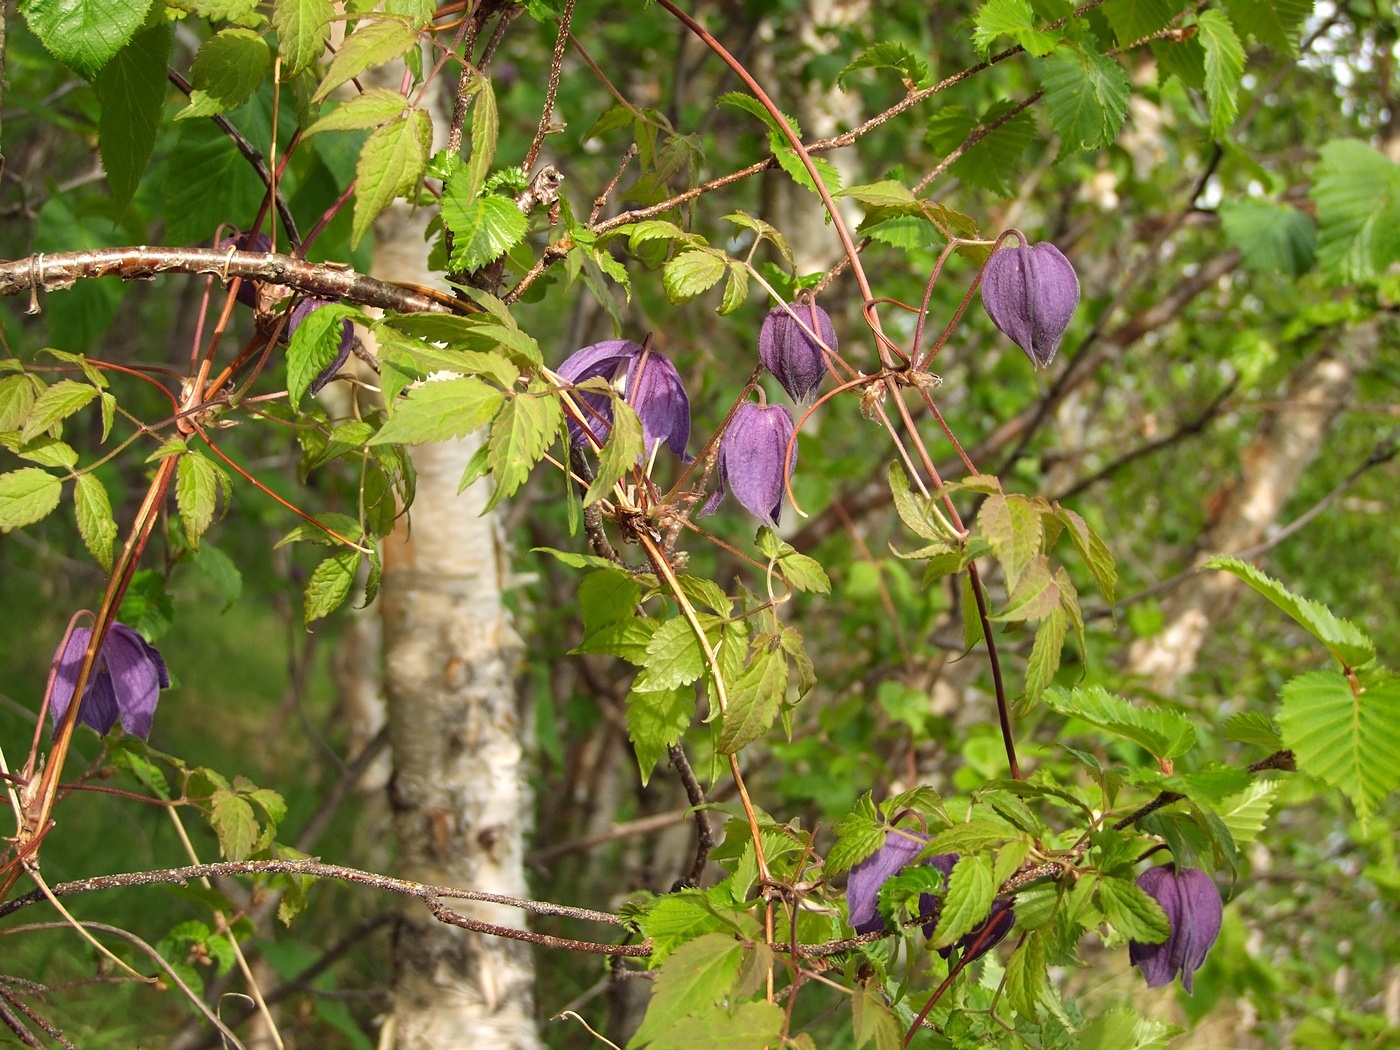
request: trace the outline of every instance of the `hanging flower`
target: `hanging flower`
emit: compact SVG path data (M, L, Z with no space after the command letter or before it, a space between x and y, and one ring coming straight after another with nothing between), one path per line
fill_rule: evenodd
M719 454L719 487L699 512L703 515L716 510L726 494L731 491L742 506L758 517L777 527L785 485L796 463L796 445L785 471L784 462L794 425L790 412L782 405L762 405L746 401L737 408L720 441Z
M663 441L686 463L694 459L685 452L690 430L689 401L676 368L664 354L628 340L609 340L582 348L566 359L557 371L561 377L575 385L600 376L615 387L642 422L644 443L648 453ZM580 391L573 395L586 407L588 429L600 443L606 441L611 426L612 402L606 395ZM588 447L583 430L575 420L569 419L568 426L573 446Z
M995 325L1023 349L1035 365L1043 367L1051 363L1079 300L1080 286L1073 265L1052 243L1043 243L1004 248L993 253L982 272L982 299L984 308Z
M119 622L113 622L100 650L81 702L77 720L105 736L119 719L125 732L148 739L160 690L170 686L170 678L162 655L135 630ZM54 657L56 672L49 708L56 727L61 721L72 699L83 660L92 635L91 628L77 628L70 633L67 643Z
M1160 905L1168 920L1170 932L1166 940L1156 945L1130 941L1129 954L1131 963L1139 967L1150 988L1169 984L1179 973L1184 989L1191 994L1193 973L1201 967L1221 928L1223 911L1220 895L1211 877L1199 869L1177 869L1174 864L1150 868L1138 877L1137 885Z
M819 387L827 372L823 347L802 328L803 323L831 350L835 351L838 345L835 330L829 315L814 303L800 301L771 311L762 324L759 337L759 351L762 362L794 401L800 403L807 401Z

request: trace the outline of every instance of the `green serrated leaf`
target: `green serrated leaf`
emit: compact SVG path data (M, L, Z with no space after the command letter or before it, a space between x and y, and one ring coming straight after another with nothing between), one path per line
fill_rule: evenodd
M400 92L386 88L370 88L351 98L319 118L303 132L303 138L327 131L356 130L378 127L393 119L402 117L408 101Z
M1033 930L1016 950L1007 964L1006 973L1006 992L1010 1006L1023 1016L1033 1021L1037 1016L1037 1006L1051 991L1048 973L1048 933L1043 930Z
M1118 43L1122 47L1133 45L1169 26L1182 7L1181 0L1109 0L1101 8L1113 30Z
M200 453L192 451L180 458L177 469L176 488L177 505L186 536L192 548L198 550L201 538L213 520L220 490L227 488L227 480L221 474L221 469Z
M372 446L390 443L418 444L459 438L491 422L507 401L504 392L476 378L461 378L426 382L410 390L397 406L394 414L367 443Z
M1045 92L1045 104L1065 152L1080 150L1089 151L1101 149L1115 138L1125 119L1131 85L1126 71L1115 60L1092 49L1085 50L1062 45L1042 61L1042 85Z
M662 277L664 289L669 300L676 304L684 303L707 290L720 280L726 273L726 259L723 253L706 249L695 249L682 252L669 261L663 269Z
M290 338L287 353L288 395L293 407L297 407L312 383L335 362L338 356L344 327L343 322L350 317L358 317L359 313L355 308L344 304L330 303L309 312Z
M887 473L894 504L900 518L909 529L922 538L946 544L957 540L958 536L939 509L934 499L912 491L906 474L898 463L891 463Z
M954 866L930 946L934 949L951 946L986 919L991 909L997 887L993 874L992 860L983 853L964 854Z
M259 835L258 823L251 806L246 800L226 789L218 789L211 799L209 821L219 840L221 852L230 861L241 861L247 859Z
M730 934L717 932L704 934L677 947L662 966L653 986L652 998L642 1024L627 1045L631 1048L644 1046L657 1040L673 1026L709 1006L717 1005L726 995L738 976L744 946Z
M497 486L487 505L492 507L502 499L513 495L559 433L562 415L558 401L552 397L518 395L506 401L493 421L487 461Z
M1043 531L1041 516L1030 500L1020 495L1006 496L997 494L988 497L978 512L977 524L991 546L994 555L1003 567L1008 590L1014 591L1021 577L1040 553ZM1048 566L1045 577L1049 579Z
M1237 845L1245 845L1256 840L1266 824L1274 800L1280 789L1278 781L1256 780L1243 791L1225 798L1219 805L1219 815Z
M642 784L646 785L658 761L667 754L669 748L678 742L690 725L695 713L695 694L692 686L681 686L673 689L643 692L630 692L627 697L626 720L629 734L638 762ZM626 627L630 624L620 624L613 627Z
M16 445L13 450L19 457L42 466L68 470L74 467L78 460L78 452L65 442L46 436L41 436L24 445Z
M19 430L34 406L37 396L36 380L27 374L10 376L0 381L0 433Z
M176 115L176 119L211 116L242 106L259 86L272 65L272 54L267 44L258 33L248 29L230 28L217 33L202 44L194 59L191 74L192 89L188 105Z
M1400 784L1400 679L1379 676L1357 691L1343 674L1332 671L1314 671L1290 679L1281 690L1281 705L1277 719L1285 745L1292 749L1299 769L1342 791L1351 799L1363 823L1369 820L1380 800Z
M912 88L927 87L931 79L929 65L904 45L893 41L883 41L872 45L859 53L837 76L837 84L843 88L849 75L862 69L892 69L898 72L905 83Z
M351 589L360 559L360 551L346 548L334 552L321 562L312 573L305 592L303 622L308 624L327 615L344 602Z
M661 965L677 947L707 933L716 932L728 928L726 923L708 907L704 895L696 890L685 890L656 899L638 920L639 931L653 942L652 967Z
M1078 1050L1166 1050L1174 1037L1184 1031L1179 1027L1165 1022L1152 1020L1142 1016L1130 1008L1124 1007L1099 1016L1086 1026L1078 1036Z
M1206 563L1203 568L1223 570L1237 576L1267 598L1323 643L1339 662L1348 667L1361 667L1375 658L1374 642L1351 622L1336 616L1322 604L1292 593L1278 582L1244 561L1227 557L1218 557Z
M1034 56L1044 56L1054 49L1058 40L1057 36L1036 29L1036 14L1028 0L988 0L978 8L974 18L973 44L984 57L990 53L992 42L1000 36L1009 36Z
M1313 0L1226 0L1226 7L1234 24L1260 42L1275 49L1285 56L1291 57L1297 54L1297 36L1314 8Z
M361 20L353 33L345 39L313 98L316 103L322 101L336 88L361 74L371 66L383 65L401 57L411 48L416 47L418 39L415 29L405 21L397 18L366 18Z
M43 390L36 399L21 430L20 437L21 444L26 444L75 413L99 396L97 387L71 380L63 380Z
M1283 749L1284 745L1277 728L1269 717L1259 712L1239 712L1226 720L1222 727L1222 732L1227 739L1242 743L1253 744L1264 748L1271 753Z
M311 67L321 55L329 39L330 23L335 16L335 10L330 0L276 0L272 16L272 23L278 34L278 49L283 58L283 76L288 79ZM384 90L371 88L366 94Z
M612 401L612 423L608 438L598 457L597 473L583 500L585 507L610 494L614 485L630 470L635 468L645 453L642 424L635 412L623 399L614 397Z
M728 683L728 708L724 715L716 748L720 753L733 754L766 732L776 719L787 689L788 667L786 656L781 649L762 648L754 653L750 663L736 680Z
M499 119L495 94L490 79L483 76L473 77L470 91L474 98L471 122L471 154L467 170L469 185L468 197L475 197L484 185L494 158L499 130Z
M855 993L853 1003L854 1050L860 1050L868 1044L875 1050L900 1050L903 1044L903 1030L899 1021L885 1003L882 995L872 983L862 985Z
M171 26L161 24L138 32L103 68L94 81L101 111L98 129L102 160L114 201L119 210L124 210L134 196L151 158L169 84L167 78L167 64L173 37Z
M1338 281L1358 283L1373 281L1400 257L1400 166L1360 140L1342 139L1323 144L1310 195L1317 208L1318 234L1318 258L1323 270Z
M1221 138L1233 122L1238 111L1237 94L1245 60L1244 48L1228 15L1219 9L1212 8L1201 11L1197 18L1197 39L1201 42L1205 55L1205 88L1212 133Z
M694 630L685 618L677 617L665 622L657 629L647 647L647 660L644 670L637 678L633 687L634 691L654 691L670 689L697 681L707 668L705 658Z
M1185 716L1170 710L1140 707L1112 695L1099 685L1068 690L1053 688L1046 691L1044 697L1046 704L1061 714L1078 718L1113 734L1135 742L1158 758L1175 758L1189 752L1196 742L1196 729Z
M1248 269L1266 272L1274 270L1295 278L1310 270L1314 262L1316 237L1313 223L1301 211L1287 205L1263 200L1223 201L1218 209L1222 226L1228 240L1241 251L1242 263Z
M60 479L37 467L27 467L0 475L0 532L7 532L14 528L23 527L43 519L55 509L60 499L62 486Z
M402 118L389 122L372 133L362 146L356 169L355 204L352 222L352 248L356 246L379 214L397 198L414 194L423 176L431 150L432 125L426 111L415 109Z
M75 514L80 535L84 543L105 572L110 572L113 564L113 547L118 531L107 492L101 481L91 473L77 475L75 489Z
M90 80L127 44L145 21L152 0L27 0L20 9L32 31L54 57Z
M1068 632L1069 618L1063 607L1058 606L1043 619L1036 633L1030 656L1027 662L1024 707L1032 706L1052 682L1060 664L1063 647Z
M1147 944L1162 943L1172 932L1166 915L1157 901L1131 881L1124 879L1101 877L1098 883L1096 900L1105 917L1117 931L1132 940Z
M504 255L523 240L528 230L529 220L512 199L489 193L479 197L468 196L467 173L463 171L453 176L445 186L442 201L443 222L453 235L453 253L449 264L454 272L473 272Z
M1100 591L1108 602L1113 603L1117 576L1115 562L1106 544L1096 531L1091 528L1081 516L1057 503L1054 507L1057 516L1065 523L1067 531L1077 551L1088 567Z

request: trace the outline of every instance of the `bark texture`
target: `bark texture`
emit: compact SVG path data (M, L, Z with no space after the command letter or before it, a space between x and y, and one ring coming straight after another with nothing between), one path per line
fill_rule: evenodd
M458 494L459 480L480 439L476 436L412 449L418 491L410 515L385 543L381 604L390 743L394 769L388 792L399 846L399 870L406 878L524 897L523 842L530 814L516 676L523 649L503 600L504 552L498 517L481 513L490 493L483 481ZM531 1050L541 1045L534 1016L532 959L528 945L489 938L435 922L421 907L407 909L395 934L395 1009L381 1045L407 1050ZM386 279L433 284L426 267L425 214L399 207L386 214L376 226L375 274ZM494 923L525 927L523 912L498 905L460 903L463 912Z

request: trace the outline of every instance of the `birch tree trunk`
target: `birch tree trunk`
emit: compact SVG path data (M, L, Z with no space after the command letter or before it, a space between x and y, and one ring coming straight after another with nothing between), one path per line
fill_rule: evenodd
M523 844L532 805L523 768L522 722L515 679L523 650L502 597L506 557L497 515L481 513L489 496L489 481L478 482L459 495L458 484L479 437L413 448L418 490L409 516L385 542L381 604L390 743L394 769L388 791L397 835L400 875L415 880L524 897ZM420 907L406 910L395 933L394 1012L381 1045L407 1050L532 1050L540 1045L533 1005L533 964L529 947L521 942L489 938L437 922ZM427 271L426 214L399 206L376 223L375 277L431 285L437 278ZM455 902L460 911L495 924L525 926L519 909L481 903Z

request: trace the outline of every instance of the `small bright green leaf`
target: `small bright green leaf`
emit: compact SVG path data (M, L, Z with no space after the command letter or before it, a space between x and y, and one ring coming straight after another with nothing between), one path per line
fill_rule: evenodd
M78 452L65 442L46 436L41 436L24 445L15 445L14 450L19 457L42 466L58 468L66 470L73 468L78 460Z
M1130 880L1102 877L1097 886L1097 902L1105 917L1117 931L1131 939L1146 944L1162 943L1172 932L1166 916L1158 902Z
M1317 638L1345 666L1355 668L1365 665L1375 657L1374 643L1361 630L1349 621L1336 616L1322 604L1292 593L1283 584L1261 572L1252 565L1234 558L1218 557L1206 563L1202 568L1223 570L1237 576L1267 598Z
M331 0L276 0L271 20L278 34L278 47L283 59L283 77L289 79L314 64L323 51L329 38L330 22L336 15ZM370 89L371 93L384 89Z
M861 1050L869 1043L873 1050L901 1050L903 1031L898 1019L885 1003L883 995L871 984L862 984L856 991L853 1001L854 1050Z
M1057 605L1053 612L1044 618L1037 632L1027 664L1025 698L1025 706L1033 705L1052 682L1060 664L1063 647L1068 631L1068 616L1062 607Z
M1188 752L1196 743L1196 729L1185 716L1171 710L1140 707L1110 694L1101 685L1067 690L1053 687L1044 693L1045 702L1054 710L1064 715L1078 718L1111 733L1135 742L1158 758L1176 758Z
M36 381L28 375L14 375L0 381L0 433L20 429L34 405L37 397Z
M1329 141L1320 148L1321 160L1316 169L1310 196L1317 208L1319 262L1326 273L1342 283L1372 282L1400 257L1400 166L1361 140L1345 139Z
M721 304L716 311L721 315L727 315L732 313L744 304L748 293L748 271L742 263L732 260L727 261L728 273Z
M1048 975L1048 933L1043 930L1035 930L1028 935L1024 943L1018 947L1007 964L1006 973L1006 992L1010 1005L1022 1016L1032 1020L1037 1018L1037 1006L1051 990Z
M1280 789L1280 782L1260 779L1254 781L1244 790L1223 800L1219 807L1219 815L1237 845L1245 845L1256 840L1266 824L1274 800Z
M977 524L990 544L994 555L1003 567L1008 590L1015 591L1021 576L1030 566L1039 553L1043 537L1043 528L1040 514L1026 497L1017 495L1009 496L998 494L988 497L978 513Z
M1167 27L1182 8L1181 0L1109 0L1100 8L1112 27L1120 47L1134 45L1145 38Z
M700 678L706 669L706 661L694 630L684 617L677 617L663 623L657 630L647 648L647 664L632 686L635 691L654 691L670 689L691 683Z
M912 491L907 476L898 463L891 463L888 472L888 479L894 504L900 518L909 529L922 538L943 543L957 541L957 535L940 511L934 499Z
M557 400L551 397L520 395L508 399L493 421L487 463L496 482L496 489L489 502L490 506L514 494L560 431L562 414Z
M356 168L355 204L352 225L352 247L358 244L377 216L397 198L414 194L422 178L431 149L431 120L425 111L415 109L406 116L384 125L372 133L363 145Z
M672 1026L688 1017L718 1003L725 997L738 976L744 946L730 934L717 932L704 934L677 947L666 960L653 984L652 998L642 1024L628 1044L629 1048L644 1046L661 1036Z
M26 444L76 412L98 397L99 391L95 387L72 380L63 380L43 390L36 399L20 433L20 444Z
M490 78L478 76L473 79L471 92L474 97L471 119L471 155L467 170L470 182L467 196L474 199L484 185L494 159L499 128L499 119L495 94Z
M1243 265L1251 270L1280 272L1296 278L1311 269L1314 261L1316 236L1312 221L1299 210L1288 205L1262 200L1223 201L1218 209L1223 229L1228 240L1241 251Z
M667 263L662 274L663 285L669 300L677 305L686 302L710 288L724 276L726 271L726 262L724 254L713 250L696 249L682 252Z
M145 20L152 0L27 0L19 6L29 27L53 56L90 80L129 42Z
M266 42L254 31L241 28L230 28L217 33L202 44L194 59L191 75L193 87L188 105L176 115L176 119L210 116L236 108L244 104L261 83L272 65L272 54Z
M222 854L231 861L246 860L258 838L258 823L251 806L246 800L228 790L218 789L211 799L210 823L218 838Z
M179 459L176 482L176 501L190 546L197 550L202 536L212 522L220 489L227 487L227 479L222 477L220 468L200 453L192 451Z
M1380 676L1356 693L1345 675L1332 671L1314 671L1293 678L1283 686L1278 722L1285 744L1293 751L1299 769L1344 792L1351 799L1361 820L1367 821L1380 801L1400 784L1400 679Z
M295 408L311 385L337 359L345 320L360 315L355 308L344 304L328 303L308 313L291 337L287 351L288 397Z
M1079 1035L1077 1045L1080 1050L1166 1050L1174 1037L1183 1031L1177 1026L1143 1017L1127 1006L1099 1016L1089 1023Z
M101 111L98 129L102 160L115 203L122 209L131 201L150 161L169 85L166 69L173 37L170 26L162 24L141 31L105 65L94 81Z
M361 20L354 33L345 39L312 100L318 102L324 100L337 87L358 76L371 66L384 65L402 56L418 43L417 32L404 20L393 18L368 18Z
M678 946L696 939L699 935L728 929L727 924L706 905L704 893L694 890L685 890L656 899L639 921L640 932L653 942L652 966L661 965Z
M98 478L89 472L77 476L75 490L75 513L81 538L105 572L111 572L113 560L113 547L118 531L106 489Z
M690 725L695 713L695 693L693 687L686 685L671 689L643 692L630 691L627 698L626 719L629 737L632 742L639 766L642 784L646 785L658 761L667 754L669 748L678 742Z
M917 56L905 45L891 41L880 41L863 50L837 75L838 86L845 87L845 83L850 74L863 69L892 69L898 72L907 86L914 88L927 87L930 81L930 70L927 62Z
M1010 37L1032 55L1039 57L1046 55L1055 48L1058 38L1053 34L1040 31L1036 27L1037 18L1029 0L988 0L978 8L974 16L973 44L984 57L990 53L992 41L1001 36Z
M618 568L609 568L590 573L579 585L578 600L582 615L585 634L611 624L626 622L635 618L642 595L642 586L632 575Z
M1212 132L1217 137L1223 137L1233 122L1238 111L1237 94L1245 60L1244 48L1228 15L1217 8L1210 8L1200 12L1197 18L1197 36L1205 51L1205 88Z
M1001 612L991 617L994 622L1020 622L1039 619L1051 615L1062 608L1059 588L1050 572L1047 558L1043 555L1036 555L1009 596L1007 607Z
M1313 0L1226 0L1225 6L1235 26L1260 42L1289 57L1296 55L1298 33L1315 7Z
M1226 720L1222 727L1222 732L1227 739L1243 743L1252 744L1262 747L1271 753L1283 749L1284 745L1276 727L1268 716L1261 713L1245 711L1233 715Z
M1126 116L1130 87L1128 75L1115 59L1091 49L1084 50L1062 45L1042 61L1042 85L1045 92L1045 104L1065 152L1081 150L1088 151L1101 149L1115 138Z
M929 946L936 949L951 946L985 920L990 912L997 888L993 875L993 861L983 853L963 854L954 866L937 924Z
M303 623L308 624L327 615L344 602L351 589L360 560L360 552L349 547L335 551L321 562L313 572L306 589L304 601Z
M399 92L386 88L370 88L362 93L353 97L322 116L303 132L303 138L326 131L349 130L360 130L379 126L401 116L409 101Z
M389 443L418 444L459 438L491 422L506 401L506 395L500 390L476 378L464 377L455 379L428 381L410 390L399 403L392 418L367 443L372 446Z
M450 263L452 270L458 272L473 272L504 255L523 240L528 230L529 220L512 199L491 193L478 197L467 196L468 173L463 171L453 175L445 185L442 201L442 219L453 235L453 252Z
M735 681L728 682L728 708L724 715L719 738L716 748L720 753L733 754L765 733L776 719L787 689L788 667L786 656L781 649L764 647L754 653L750 663Z
M1067 525L1067 531L1077 551L1088 567L1105 599L1112 603L1117 579L1115 563L1109 548L1096 531L1092 529L1082 517L1075 512L1057 504L1055 506L1056 515Z
M610 494L614 485L630 470L634 468L645 454L642 424L634 410L623 399L615 398L612 405L612 424L608 438L598 457L597 473L583 500L585 508Z
M61 496L61 480L39 467L27 467L0 475L0 532L7 532L14 528L26 526L42 519L54 510Z

